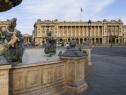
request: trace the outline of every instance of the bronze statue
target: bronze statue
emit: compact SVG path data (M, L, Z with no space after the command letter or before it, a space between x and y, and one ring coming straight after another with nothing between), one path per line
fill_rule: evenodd
M61 50L58 55L59 55L60 58L67 57L81 57L87 55L87 53L86 52L81 50L81 48L79 48L75 45L77 44L76 41L77 40L72 39L69 44L69 46L63 54Z
M44 50L45 54L49 54L50 56L54 54L56 54L56 41L52 36L51 32L48 30L47 31L47 37L46 41L47 41L45 45L45 49Z
M1 39L2 43L0 44L4 44L4 50L6 50L2 52L5 54L5 58L6 58L8 62L22 62L23 50L24 50L23 43L23 37L20 31L19 31L15 29L16 25L17 24L12 24L12 26L10 26L6 29L7 28L2 28L1 31ZM15 18L14 20L16 20Z

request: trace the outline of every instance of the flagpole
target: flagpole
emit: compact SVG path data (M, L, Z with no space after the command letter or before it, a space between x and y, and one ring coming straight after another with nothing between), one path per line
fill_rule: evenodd
M81 7L80 12L80 23L82 21L82 17L83 9Z

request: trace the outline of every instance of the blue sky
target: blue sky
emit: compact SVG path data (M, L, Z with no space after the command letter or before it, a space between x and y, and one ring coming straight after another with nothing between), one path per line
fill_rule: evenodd
M17 29L19 29L23 34L26 33L32 34L33 28L33 26L37 19L39 18L43 20L44 20L51 19L49 20L58 19L64 21L79 21L80 19L80 9L83 8L83 12L81 18L85 21L90 19L93 20L97 20L110 19L108 20L115 19L122 19L125 24L126 22L126 10L125 12L126 4L126 0L23 0L22 4L6 12L4 12L0 13L0 20L4 20L9 19L16 17L17 19Z

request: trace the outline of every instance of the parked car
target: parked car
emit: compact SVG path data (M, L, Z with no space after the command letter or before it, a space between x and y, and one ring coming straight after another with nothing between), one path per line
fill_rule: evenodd
M59 43L58 44L57 42L56 47L61 47L63 45Z

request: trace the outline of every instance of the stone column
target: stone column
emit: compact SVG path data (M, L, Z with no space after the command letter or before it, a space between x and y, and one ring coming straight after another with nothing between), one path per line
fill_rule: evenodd
M60 29L60 28L57 27L57 37L60 37L59 33Z
M77 34L77 27L75 25L75 38L78 37Z
M103 38L102 45L105 45L106 43L106 38L105 37L101 37Z
M60 34L60 35L63 40L65 31L65 26L63 24L61 31L63 32L61 33Z
M111 44L109 42L109 36L107 36L107 45Z
M96 44L96 32L95 29L96 31L95 27L97 26L94 26L94 47Z
M84 32L83 30L84 34L84 37L86 37L86 27L84 27Z
M12 67L9 65L0 65L0 95L9 95L9 69Z
M96 36L94 39L94 47L96 44Z
M120 43L120 37L117 39L119 39L118 42L119 45Z
M69 29L68 31L69 26L67 26L67 31L66 35L67 39L69 36Z
M100 26L98 26L98 37L100 37Z
M85 29L83 25L82 30L82 35L80 36L85 37Z
M83 43L85 43L84 37L83 39Z
M100 44L100 38L99 40L100 34L100 30L99 32L100 29L98 25L98 38L97 36L98 40L98 44Z
M87 25L86 30L86 37L89 38L88 27ZM88 40L87 39L87 41L88 41Z
M72 25L70 28L70 35L72 39L73 35L72 32L73 34L72 29Z
M79 25L78 27L79 39L81 38L81 27ZM79 44L80 44L80 43L79 42Z

